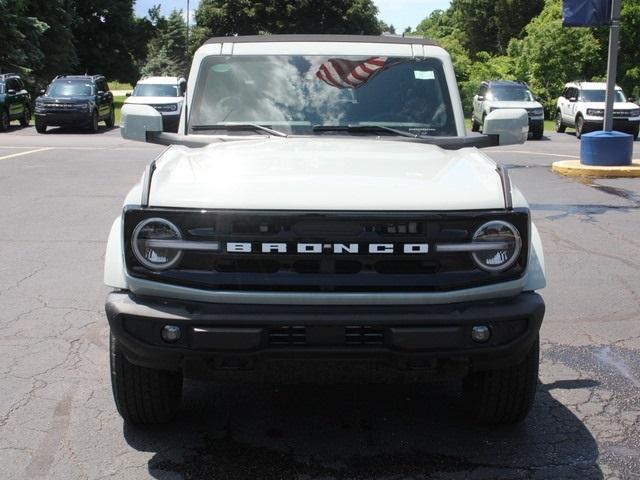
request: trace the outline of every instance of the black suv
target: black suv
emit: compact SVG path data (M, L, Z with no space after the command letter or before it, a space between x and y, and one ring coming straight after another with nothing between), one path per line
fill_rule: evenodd
M45 133L48 126L87 126L91 132L98 132L98 122L104 121L107 127L113 127L115 123L115 112L112 94L109 90L105 77L101 75L85 75L79 76L63 75L55 78L41 96L36 99L35 108L35 120L36 130L40 133Z
M17 74L9 73L4 74L0 74L0 131L6 131L9 127L11 120L19 120L21 125L24 127L28 126L31 118L31 110L30 105L31 97L25 88L22 80Z

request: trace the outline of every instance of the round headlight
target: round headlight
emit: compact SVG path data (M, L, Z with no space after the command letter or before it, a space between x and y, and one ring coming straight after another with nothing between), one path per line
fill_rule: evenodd
M472 253L473 260L481 269L491 272L497 272L506 270L516 262L521 251L522 245L522 239L517 229L509 223L504 221L495 220L487 223L478 228L473 237L473 242L480 248ZM483 247L481 243L487 243Z
M163 241L181 240L182 236L180 230L172 223L167 220L160 218L152 218L143 221L138 224L134 230L131 241L133 253L138 261L144 266L153 270L165 270L173 267L181 260L183 252L180 250L162 245Z

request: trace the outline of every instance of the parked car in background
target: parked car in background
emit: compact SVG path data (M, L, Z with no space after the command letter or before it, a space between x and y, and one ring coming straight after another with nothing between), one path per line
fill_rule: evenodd
M556 131L563 134L567 127L575 128L576 137L580 139L583 133L603 129L606 91L606 82L571 82L566 84L563 93L557 100L556 119ZM613 119L613 129L633 135L634 139L638 138L640 126L640 106L629 101L620 87L616 86L615 93Z
M99 122L104 121L107 127L113 127L115 123L115 109L113 101L113 96L103 75L62 75L55 78L48 87L36 100L35 107L35 125L38 133L46 133L47 126L75 126L86 127L93 132L97 132Z
M544 129L544 108L535 98L526 84L520 81L513 81L495 80L493 81L482 81L478 91L473 100L472 125L472 131L477 132L483 127L485 117L494 110L520 108L525 109L529 116L529 130L533 139L538 140L542 138Z
M25 127L29 125L31 114L31 97L25 88L24 84L19 75L11 73L0 74L0 131L6 131L9 127L11 120L20 120L21 126Z
M163 130L169 132L177 132L186 88L186 79L177 77L167 77L158 76L154 77L146 77L140 80L136 85L132 94L126 99L125 104L142 104L151 106L161 113L163 122Z

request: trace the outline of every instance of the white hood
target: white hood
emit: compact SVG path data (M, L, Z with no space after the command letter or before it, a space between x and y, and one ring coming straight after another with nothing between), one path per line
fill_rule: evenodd
M171 147L157 160L150 191L149 201L151 206L214 209L341 210L407 211L412 210L459 210L505 208L502 185L494 162L475 148L447 151L433 145L372 139L336 138L270 138L243 140L215 143L203 148Z
M491 101L488 105L492 108L505 108L509 109L518 108L527 109L543 108L539 102L523 101Z
M169 97L147 96L131 96L126 98L125 104L136 104L151 105L174 104L180 104L184 101L183 97Z

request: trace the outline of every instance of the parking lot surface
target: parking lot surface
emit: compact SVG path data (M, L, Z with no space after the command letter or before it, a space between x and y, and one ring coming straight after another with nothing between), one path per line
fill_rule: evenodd
M578 157L579 145L574 136L548 133L543 141L485 151L511 168L512 178L528 198L545 247L548 287L542 292L548 305L542 332L542 356L539 391L533 411L524 424L511 429L491 429L468 424L461 413L460 386L449 383L396 385L377 382L375 376L365 383L289 384L278 382L186 383L183 409L178 419L169 426L143 430L124 425L112 402L108 362L108 326L102 309L107 289L102 284L103 257L109 228L128 189L141 177L144 166L162 151L160 147L124 141L116 128L95 135L54 129L47 136L15 127L0 136L0 250L0 350L2 354L0 401L0 478L13 479L283 479L290 478L313 479L621 479L640 478L640 179L579 181L558 176L550 171L552 161ZM634 158L640 158L640 142L636 142Z

